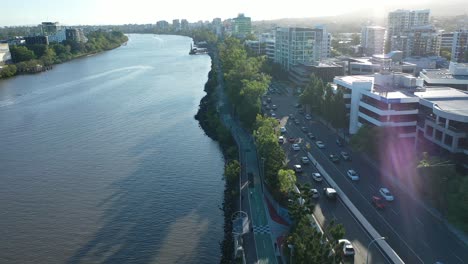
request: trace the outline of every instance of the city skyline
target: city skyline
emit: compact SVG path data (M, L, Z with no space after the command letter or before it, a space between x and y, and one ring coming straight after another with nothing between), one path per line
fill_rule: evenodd
M288 5L278 4L263 0L251 2L245 0L237 1L226 1L202 0L195 2L183 1L171 3L158 4L145 0L134 0L130 6L127 1L118 0L114 1L105 0L97 1L85 0L77 2L71 1L45 0L40 3L28 0L7 2L2 4L2 16L0 16L0 26L36 25L43 21L58 21L65 25L93 25L116 24L153 24L159 20L186 19L191 22L211 20L216 17L224 19L233 18L242 13L256 21L289 18L323 17L334 16L355 12L365 9L370 9L369 16L384 16L389 9L404 8L430 8L430 5L438 2L433 0L414 0L410 4L405 0L385 1L358 0L353 2L342 0L328 1L317 5L301 0L288 1ZM460 0L451 0L444 3L444 5L460 3ZM310 8L297 8L301 6Z

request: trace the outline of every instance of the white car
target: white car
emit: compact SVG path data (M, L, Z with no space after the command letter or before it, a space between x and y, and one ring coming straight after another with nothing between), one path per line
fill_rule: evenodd
M311 197L316 199L319 198L319 193L317 189L310 189L311 195Z
M305 156L301 158L302 163L304 164L308 164L309 162L309 161L308 157Z
M380 187L379 192L386 201L393 201L394 199L393 195L390 192L387 188L381 188Z
M314 181L318 182L322 182L323 178L321 174L319 173L312 173L312 177Z
M283 136L279 136L278 139L278 143L282 144L286 141L285 140Z
M302 166L297 164L292 167L294 167L294 171L297 172L302 172Z
M273 111L271 114L271 117L276 117L276 115Z
M316 141L315 143L317 147L321 149L325 148L325 144L321 141Z
M358 181L360 177L359 176L355 170L351 169L347 171L347 174L350 179L354 181Z
M311 120L312 119L310 115L308 114L304 117L308 120Z
M353 256L355 255L355 251L353 246L351 242L349 240L345 239L341 239L337 241L340 243L338 244L343 244L343 255L346 256Z
M280 132L282 133L286 133L286 131L287 131L285 127L280 127Z
M292 149L296 151L299 151L300 149L300 148L299 144L292 144Z

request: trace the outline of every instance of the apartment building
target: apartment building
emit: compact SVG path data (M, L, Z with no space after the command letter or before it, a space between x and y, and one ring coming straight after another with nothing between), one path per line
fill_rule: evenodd
M387 39L391 44L393 36L401 36L403 32L410 29L414 27L427 25L429 24L430 10L426 9L427 10L404 10L400 9L395 11L389 12L388 18L387 33Z
M332 82L335 77L344 75L344 66L332 62L322 61L313 65L309 65L300 63L300 64L292 67L289 74L289 79L296 87L300 87L304 88L309 82L312 74L321 79L324 83Z
M329 56L331 37L324 27L309 28L289 27L281 27L276 29L275 34L275 62L279 64L288 71L294 66L300 63L309 64L313 64L323 59L325 59Z
M251 19L250 17L246 17L243 13L240 13L237 18L233 18L233 25L232 34L237 37L241 38L245 38L247 35L251 34L252 29L251 24Z
M441 34L434 26L430 25L426 25L422 26L415 26L410 29L402 31L397 35L391 36L391 50L395 51L396 50L403 51L403 57L418 56L438 56L440 52L441 44Z
M468 63L468 30L459 30L455 32L454 33L452 45L452 54L451 61L453 62Z
M451 51L453 42L454 37L454 33L452 32L448 33L441 33L441 48L450 49Z
M371 56L375 54L384 54L385 38L386 30L384 27L376 26L366 26L362 28L361 37L361 45L362 51L364 56Z

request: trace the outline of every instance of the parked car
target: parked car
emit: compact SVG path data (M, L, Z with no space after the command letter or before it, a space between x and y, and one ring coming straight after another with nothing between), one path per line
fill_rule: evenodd
M348 161L352 160L351 159L350 155L348 155L350 154L344 151L340 151L342 152L340 154L343 159L343 160Z
M315 143L317 147L321 149L325 148L325 144L321 141L316 141Z
M293 137L289 137L288 140L288 142L293 143L294 143L296 139Z
M316 137L310 132L306 135L311 139L315 139Z
M336 199L337 195L337 193L335 189L331 188L324 188L323 190L326 197L330 198L331 199Z
M305 117L307 120L311 120L313 118L308 114L306 114Z
M292 147L293 150L298 151L300 150L300 148L299 144L293 144Z
M317 189L310 189L311 195L311 197L315 199L319 198L319 193Z
M301 126L301 130L304 132L307 132L307 127L303 126L302 128Z
M341 147L343 146L343 141L342 143L341 139L337 138L339 139L336 139L336 144Z
M375 207L379 209L383 209L385 208L385 204L381 198L376 196L372 196L372 200L371 198L372 203Z
M352 180L354 181L358 181L359 180L359 176L355 170L351 169L350 168L347 172L348 177Z
M340 160L338 156L334 154L330 154L329 157L330 160L335 163L339 162L339 160Z
M304 164L308 164L310 162L308 157L304 156L301 158L302 163Z
M283 136L279 136L278 139L278 143L282 144L286 141L285 140Z
M386 201L393 201L394 199L394 197L387 188L381 188L380 187L379 192Z
M341 239L337 241L341 244L343 245L343 255L346 256L353 256L355 255L355 251L353 246L351 242L349 240L345 239Z
M294 167L294 171L297 172L302 172L302 166L297 164L292 167Z
M280 132L282 133L286 133L287 131L285 127L280 127Z
M317 173L312 173L312 177L314 181L318 182L322 182L323 180L322 176L321 174L316 172Z

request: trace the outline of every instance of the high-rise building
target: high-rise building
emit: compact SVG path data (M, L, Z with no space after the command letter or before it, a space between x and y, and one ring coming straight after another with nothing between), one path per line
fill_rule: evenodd
M316 63L321 60L329 57L330 43L331 39L330 34L328 34L324 27L310 28L286 27L282 28L277 28L275 36L275 62L281 65L285 69L289 71L292 67L299 64L299 63L310 64Z
M250 34L252 29L251 26L251 19L250 17L246 17L245 15L241 13L237 16L239 17L233 18L234 25L233 23L233 35L240 38L243 38Z
M452 46L451 61L456 62L464 63L468 63L468 30L459 30L455 32L454 33Z
M452 32L448 33L442 33L441 36L441 48L452 49L452 48L454 33Z
M174 31L180 31L181 27L180 20L178 19L174 19L172 23L172 27Z
M167 21L161 20L162 21L157 21L156 26L157 30L164 31L168 30L169 28L169 23Z
M430 25L425 25L423 26L416 26L404 31L397 35L394 35L391 40L391 50L398 50L403 51L403 57L416 56L438 56L440 52L441 42L441 36L440 32L436 30L434 26Z
M362 28L361 39L361 46L363 50L363 54L366 56L371 56L375 54L383 54L384 52L385 38L385 34L386 30L384 27L376 26L366 26Z
M181 30L184 30L185 31L189 29L189 24L187 20L186 19L182 19L181 22Z
M42 22L41 27L42 35L52 35L54 34L61 29L61 25L60 27L59 22Z
M388 16L387 35L387 40L390 45L387 45L390 47L393 40L393 36L402 36L402 33L414 27L428 25L429 23L430 9L422 10L400 10L402 9L390 12Z
M65 33L66 35L66 40L70 40L78 42L87 42L87 38L86 38L82 29L80 28L69 28L71 29L66 29Z

